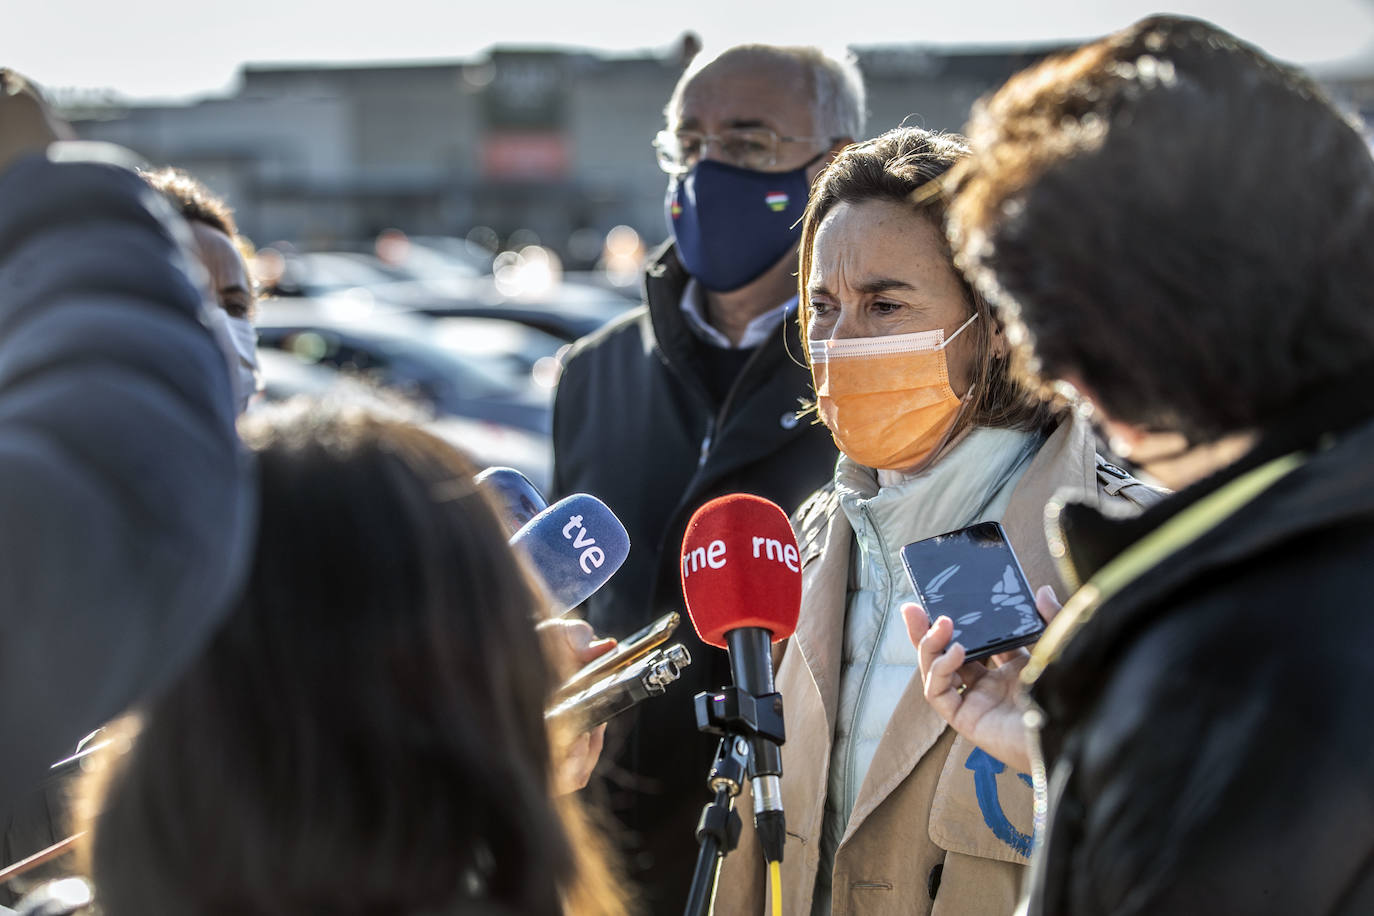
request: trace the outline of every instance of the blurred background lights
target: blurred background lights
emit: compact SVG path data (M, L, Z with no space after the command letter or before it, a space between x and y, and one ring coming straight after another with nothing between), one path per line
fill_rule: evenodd
M270 289L276 286L281 279L285 268L285 259L280 251L273 247L265 247L256 252L250 264L250 271L255 283L262 289Z
M405 265L409 258L411 251L411 244L409 239L403 231L394 228L384 230L378 235L374 247L377 257L385 264L393 266Z
M532 243L516 251L505 251L498 255L493 263L493 275L496 288L503 296L514 299L539 297L548 293L560 284L562 279L562 261L554 251Z
M611 283L619 287L631 286L638 282L639 274L646 255L645 246L638 232L628 225L618 225L610 230L605 237L602 262L604 272Z

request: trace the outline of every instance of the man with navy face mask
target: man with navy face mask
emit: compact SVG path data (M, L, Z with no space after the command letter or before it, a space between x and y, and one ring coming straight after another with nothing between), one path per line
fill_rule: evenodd
M858 70L812 49L748 45L694 63L681 78L666 109L667 126L653 141L669 179L664 211L672 237L647 265L644 306L575 345L565 364L554 414L555 496L581 491L601 497L627 526L632 546L628 561L586 607L597 633L623 637L664 613L682 610L677 551L692 511L716 495L742 491L762 495L791 511L830 477L837 455L825 427L797 418L802 402L812 397L796 320L799 224L811 183L837 151L862 134L864 90ZM705 781L715 743L696 732L691 696L730 681L726 654L703 646L685 627L676 633L691 649L695 661L666 697L612 723L605 768L613 806L630 833L629 865L643 884L651 912L681 912L696 855L695 822L707 797Z

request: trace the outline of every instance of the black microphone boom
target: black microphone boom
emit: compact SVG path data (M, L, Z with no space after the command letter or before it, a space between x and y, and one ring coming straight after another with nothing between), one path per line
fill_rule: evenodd
M759 728L751 735L748 771L753 801L755 829L767 861L782 861L785 838L785 825L780 784L782 769L780 744L784 738L782 700L775 687L771 650L771 632L758 627L742 627L726 633L732 676L735 686L755 699L756 705L755 718L766 720L755 724L762 726L773 723L772 727Z

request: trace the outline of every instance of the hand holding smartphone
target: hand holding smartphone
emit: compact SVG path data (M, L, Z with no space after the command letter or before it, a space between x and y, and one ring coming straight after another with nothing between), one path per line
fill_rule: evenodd
M585 690L609 674L623 670L651 653L668 640L680 623L680 615L675 612L670 612L620 641L614 649L590 662L556 689L553 700L556 704Z
M594 728L651 697L663 694L668 686L679 678L682 669L691 664L690 652L680 644L674 644L660 650L656 650L609 674L580 692L564 699L545 711L545 721L576 729Z
M962 645L970 662L1037 641L1046 626L1036 609L1033 592L999 522L986 522L906 545L900 553L919 600L931 622L940 616L950 617L954 625L953 641Z

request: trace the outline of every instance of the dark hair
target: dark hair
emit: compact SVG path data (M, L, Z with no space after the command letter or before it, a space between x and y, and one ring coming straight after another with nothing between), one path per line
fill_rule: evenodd
M969 128L975 153L957 172L950 224L958 262L997 305L1028 368L1046 379L1078 377L1111 416L1143 427L1174 430L1197 442L1260 426L1374 356L1374 256L1374 160L1359 133L1335 110L1312 81L1204 21L1158 16L1021 73L976 108Z
M140 173L150 186L161 193L185 219L200 222L223 233L237 243L239 235L232 208L220 197L216 195L200 181L185 171L170 166L161 169Z
M967 140L958 134L936 133L913 127L901 127L843 149L817 178L804 215L800 249L799 285L799 314L803 339L808 338L811 309L807 290L816 233L825 217L838 205L876 200L907 204L930 219L942 236L946 204L938 179L969 154ZM994 357L992 337L998 320L986 301L954 270L965 293L969 314L978 314L979 320L966 332L975 335L973 376L974 396L960 411L953 433L973 425L1033 430L1045 427L1050 420L1050 410L1033 389L1019 382L1009 370L1007 358Z
M197 222L223 233L229 238L244 266L251 288L246 310L248 317L253 317L258 292L253 276L254 247L250 240L239 234L232 210L227 203L196 178L182 170L170 166L154 171L143 171L139 174L152 188L160 193L185 220ZM226 311L237 314L227 306Z
M158 913L239 914L618 913L623 899L608 877L597 843L570 799L551 800L550 741L542 718L552 679L534 626L545 602L510 549L495 511L473 486L473 466L446 444L415 427L366 416L295 408L284 419L249 417L244 430L258 460L261 509L254 567L242 598L207 652L173 688L141 709L139 731L96 794L92 874L106 916Z

